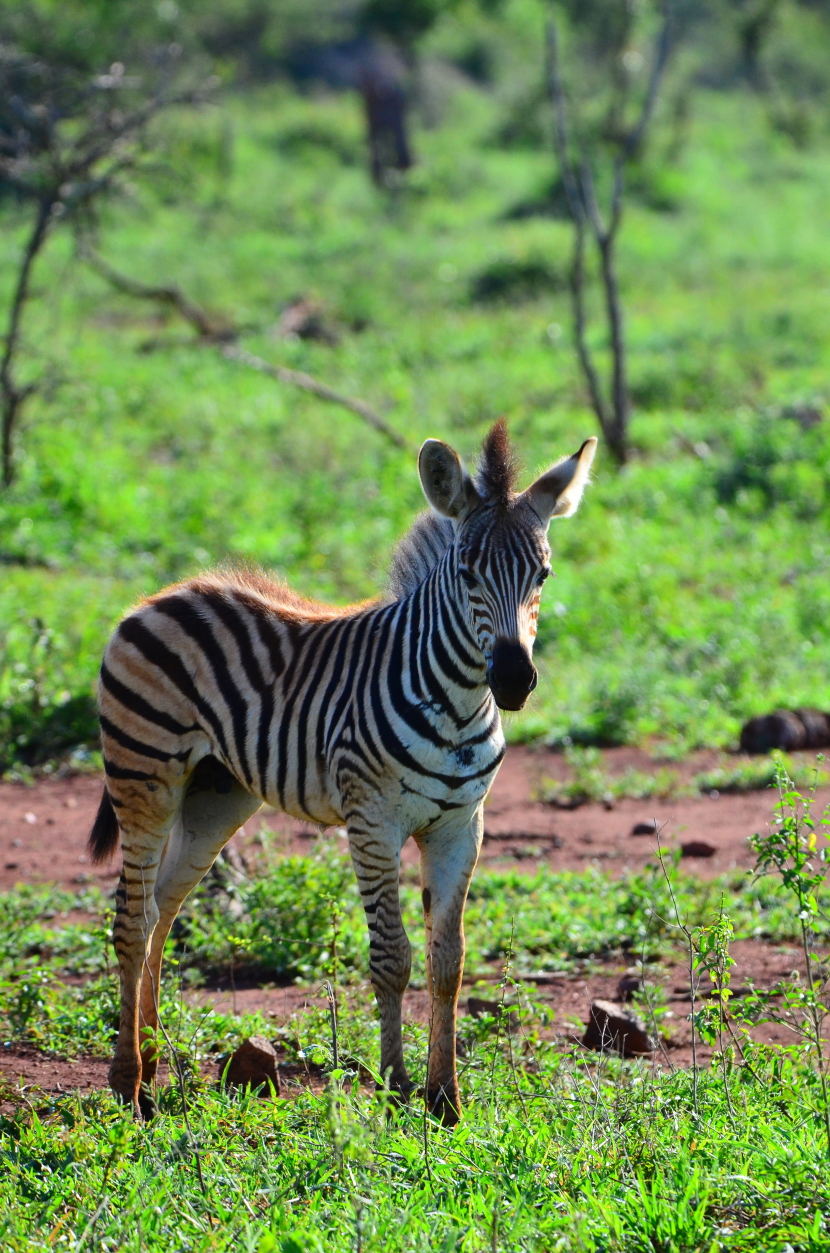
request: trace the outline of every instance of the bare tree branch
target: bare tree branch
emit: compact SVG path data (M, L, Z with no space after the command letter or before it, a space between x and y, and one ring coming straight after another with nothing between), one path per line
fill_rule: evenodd
M215 318L190 299L176 285L147 285L117 271L97 253L85 243L80 243L78 249L79 256L116 289L130 296L151 300L171 306L186 321L191 324L201 338L213 342L233 340L236 336L236 330L226 321Z
M584 179L582 188L576 177L570 158L566 100L559 70L558 41L555 23L552 18L547 25L547 77L549 92L554 110L556 147L560 171L574 224L574 242L570 276L574 337L579 362L588 387L591 403L603 434L607 438L611 423L611 417L604 399L598 373L587 342L585 303L585 231L589 213L584 196Z
M577 181L574 174L570 159L566 100L559 70L558 39L555 23L551 17L546 26L546 72L548 88L554 110L555 132L555 144L562 178L572 216L575 222L582 220L584 216L584 209Z
M117 271L85 244L80 244L79 255L118 290L135 297L157 301L171 306L194 327L202 342L220 345L225 358L273 378L281 383L299 388L328 402L339 405L353 413L399 448L414 452L413 445L363 400L349 397L303 372L271 364L233 343L237 333L228 320L218 321L196 304L175 285L146 285Z
M396 447L409 451L415 451L415 447L383 418L362 400L348 397L305 373L273 365L235 345L226 345L221 350L223 356L274 378L280 382L294 386L347 409L364 420L367 424L390 440Z
M585 246L585 221L581 219L575 222L574 243L570 277L575 342L580 363L588 388L592 405L604 436L610 425L610 417L603 397L598 374L587 343L586 333L584 256Z
M115 107L116 93L112 90L104 105L99 89L102 80L90 81L5 48L0 54L3 65L11 62L34 83L36 106L25 102L8 76L0 75L0 91L4 107L21 122L13 134L0 135L0 179L35 206L34 221L20 259L9 310L0 363L0 471L4 488L11 485L14 475L14 435L25 400L36 390L36 383L20 386L15 379L16 360L20 352L23 315L30 296L32 268L54 225L85 211L89 213L98 199L114 187L122 170L136 167L142 154L141 139L150 120L162 110L176 105L204 103L213 81L189 90L170 90L164 82L131 109ZM128 89L141 82L111 74L107 88Z
M584 202L587 210L587 216L597 241L601 241L607 238L609 232L603 223L601 213L599 209L592 169L589 160L583 155L580 166L580 180Z
M0 366L0 443L2 447L2 481L5 488L13 481L13 436L18 416L24 402L34 390L34 384L23 387L16 385L12 371L14 357L19 343L23 311L29 295L31 274L34 261L45 241L52 217L53 202L48 198L40 203L35 221L22 257L11 305Z
M662 25L658 38L649 83L643 103L639 119L629 133L624 145L623 156L626 161L637 155L651 121L665 70L672 50L673 20L673 13L670 0L664 0Z

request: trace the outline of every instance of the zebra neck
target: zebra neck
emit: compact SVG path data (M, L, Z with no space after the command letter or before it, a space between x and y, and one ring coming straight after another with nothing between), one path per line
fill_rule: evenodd
M466 596L459 586L451 551L443 558L418 589L407 597L410 626L412 687L435 708L442 706L456 728L467 727L479 718L489 723L493 720L495 708L486 679L486 661L469 622Z

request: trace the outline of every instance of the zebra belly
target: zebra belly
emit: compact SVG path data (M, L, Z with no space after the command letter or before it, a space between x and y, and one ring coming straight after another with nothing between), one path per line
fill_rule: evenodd
M302 805L297 795L286 795L281 803L277 796L266 798L267 803L296 819L307 821L324 826L340 825L345 821L341 806L330 796L320 794L313 797L306 796Z

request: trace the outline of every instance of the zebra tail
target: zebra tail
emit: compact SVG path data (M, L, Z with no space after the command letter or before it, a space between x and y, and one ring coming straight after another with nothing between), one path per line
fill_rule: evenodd
M112 854L118 842L119 830L115 812L108 792L105 786L96 817L88 839L88 848L93 864L100 864L106 861Z

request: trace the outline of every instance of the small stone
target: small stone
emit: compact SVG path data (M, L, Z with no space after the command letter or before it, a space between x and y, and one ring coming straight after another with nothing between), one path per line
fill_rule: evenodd
M628 1002L632 1000L634 995L641 990L643 981L639 970L635 967L631 967L623 974L618 983L617 990L618 999L622 1002Z
M18 868L19 863L15 861L10 861L5 863L5 870L14 870Z
M37 822L37 816L32 812L30 811L24 814L23 819L25 822L31 825L35 825Z
M590 1016L582 1042L585 1047L600 1052L616 1052L625 1057L634 1056L653 1052L656 1046L640 1019L612 1002L601 1000L591 1002Z
M705 841L701 840L693 840L680 844L681 857L698 858L709 858L715 855L717 848Z
M65 802L65 807L69 809L73 809L77 808L78 803L76 797L70 796Z
M12 847L19 848L23 846L23 840L19 838L15 838L11 843Z
M260 1095L267 1098L273 1095L280 1095L280 1085L277 1067L277 1055L271 1043L264 1036L255 1036L246 1039L231 1055L226 1067L222 1066L223 1080L227 1086L261 1088Z
M631 836L653 836L657 833L658 827L655 819L645 822L638 822L633 825L631 832Z

